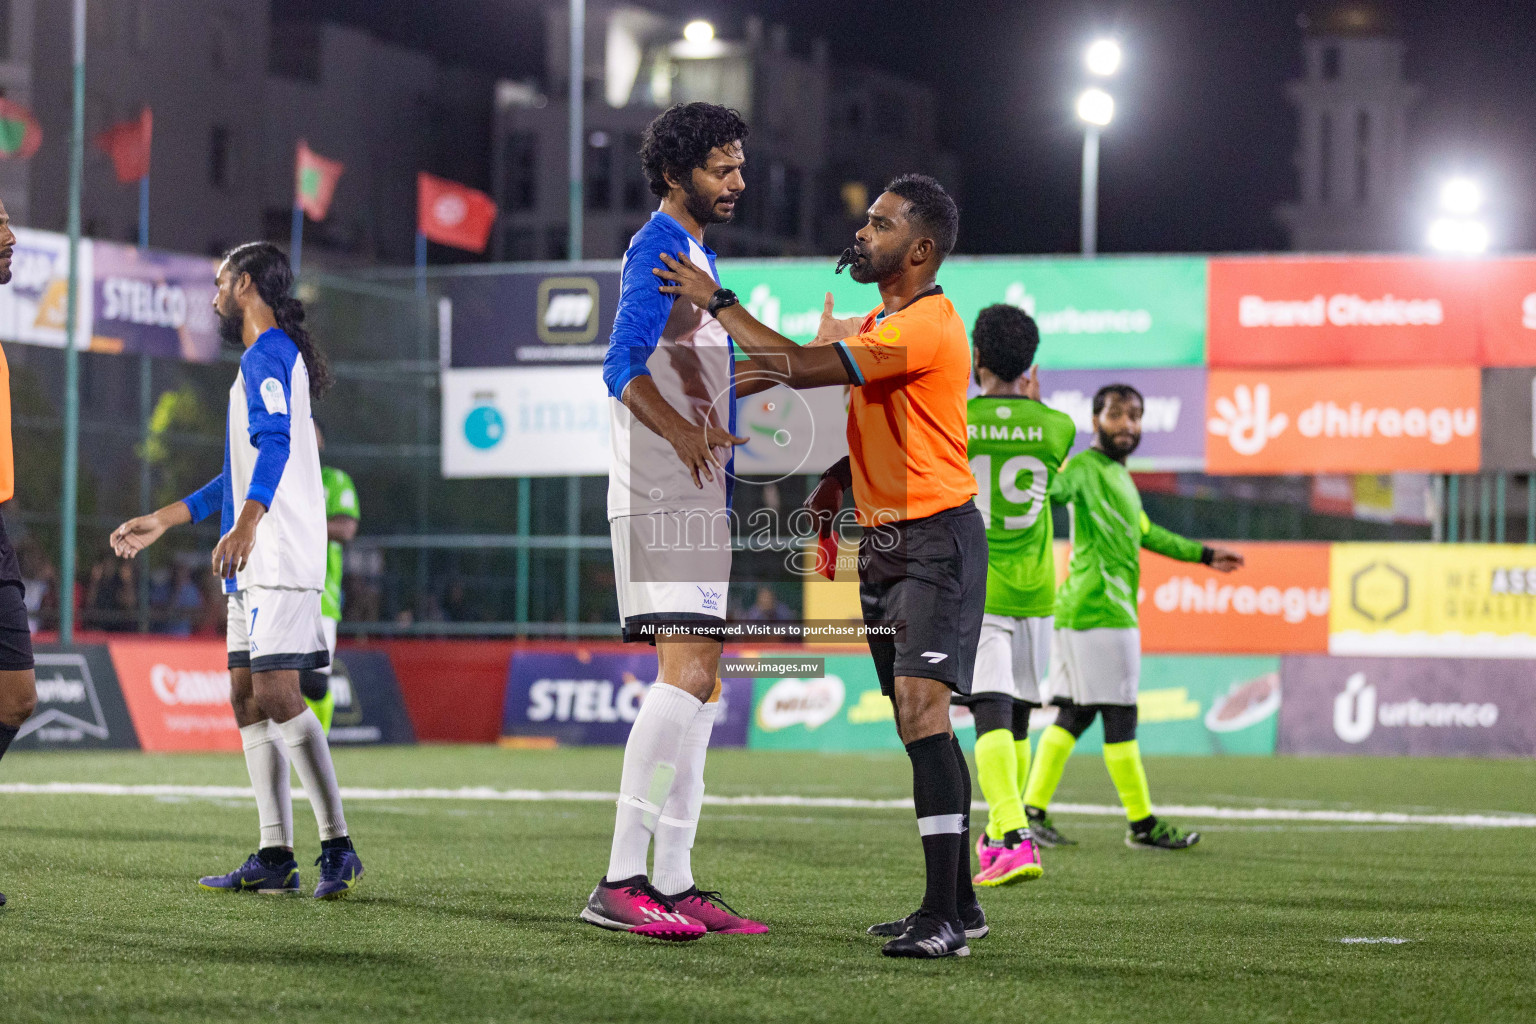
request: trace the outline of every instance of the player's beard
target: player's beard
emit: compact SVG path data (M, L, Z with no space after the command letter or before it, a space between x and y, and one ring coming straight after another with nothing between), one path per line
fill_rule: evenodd
M223 313L216 310L219 321L219 332L221 340L225 345L235 349L244 349L243 327L244 323L243 312L237 311L233 316L227 316Z
M905 256L905 251L892 251L878 257L857 245L854 248L856 259L849 267L849 275L856 282L864 284L875 283L898 276Z
M1098 445L1102 451L1119 460L1123 461L1139 447L1140 435L1118 434L1108 434L1100 430L1098 434Z
M734 206L730 212L721 212L716 205L725 194L718 195L712 198L706 196L695 188L690 176L683 186L685 194L684 205L690 216L701 225L730 222L734 215ZM739 193L735 200L739 202Z

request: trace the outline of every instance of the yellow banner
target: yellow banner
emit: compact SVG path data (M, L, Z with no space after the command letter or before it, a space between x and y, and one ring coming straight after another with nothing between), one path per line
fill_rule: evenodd
M1337 655L1496 657L1536 657L1536 547L1524 545L1455 544L1339 544L1331 546L1330 652Z

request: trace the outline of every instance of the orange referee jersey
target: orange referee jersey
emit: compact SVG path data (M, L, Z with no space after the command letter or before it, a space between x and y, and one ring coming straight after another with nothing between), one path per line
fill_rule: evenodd
M10 387L9 371L3 348L0 348L0 502L8 501L14 496L14 465L12 441Z
M968 463L966 395L972 362L963 321L937 285L896 312L881 317L882 306L867 314L859 334L838 344L855 386L850 401L847 435L858 521L865 526L924 517L961 505L978 491Z

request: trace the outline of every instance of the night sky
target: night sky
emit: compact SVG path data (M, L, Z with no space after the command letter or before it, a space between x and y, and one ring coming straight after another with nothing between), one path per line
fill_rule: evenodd
M1100 203L1101 251L1215 252L1278 249L1286 243L1271 211L1294 193L1294 121L1283 84L1301 73L1300 1L1288 0L1168 0L1140 4L1061 0L915 2L911 0L641 0L641 6L715 20L725 36L738 36L747 13L789 26L793 48L805 49L812 34L826 35L836 61L876 65L933 85L946 112L943 144L959 156L963 175L960 251L1040 253L1076 250L1081 139L1071 103L1087 79L1081 50L1099 32L1115 32L1127 50L1126 66L1107 87L1117 96L1117 118L1103 138ZM1426 90L1411 122L1412 192L1401 197L1404 218L1422 219L1441 177L1470 172L1484 181L1497 249L1536 250L1536 102L1536 4L1521 2L1426 3L1390 2L1408 46L1407 77ZM276 17L330 17L510 78L539 74L542 64L541 4L513 0L273 0Z

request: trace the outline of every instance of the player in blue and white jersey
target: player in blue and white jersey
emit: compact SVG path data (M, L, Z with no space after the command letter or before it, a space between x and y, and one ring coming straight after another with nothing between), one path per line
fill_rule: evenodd
M719 708L717 675L722 642L710 629L724 622L731 565L729 510L733 446L746 440L734 435L736 397L770 386L757 378L737 389L732 341L709 310L661 293L654 269L665 269L660 255L685 253L717 278L714 253L703 244L707 225L729 222L744 188L742 145L749 128L734 110L707 103L677 104L654 119L643 135L640 157L650 187L661 206L634 236L623 260L620 298L603 372L611 403L612 453L608 502L620 619L625 640L656 642L660 676L645 698L627 741L609 867L579 916L597 926L675 940L695 939L707 933L760 934L768 927L735 914L712 892L699 890L692 875L690 854L702 805L704 756ZM686 628L692 635L668 638L667 626ZM647 872L647 853L654 835L654 874Z
M254 242L231 249L218 269L215 305L224 341L244 349L230 396L223 472L188 498L122 524L110 537L115 553L131 559L171 527L220 513L222 537L212 554L213 567L228 594L227 635L232 702L259 811L261 848L234 872L200 880L207 890L294 894L301 887L294 853L289 767L291 761L314 808L321 840L316 898L331 899L347 894L364 872L349 837L328 744L320 723L301 695L298 673L330 664L321 611L327 552L326 503L310 403L332 383L329 368L305 329L303 305L292 296L292 274L286 254L270 243Z

